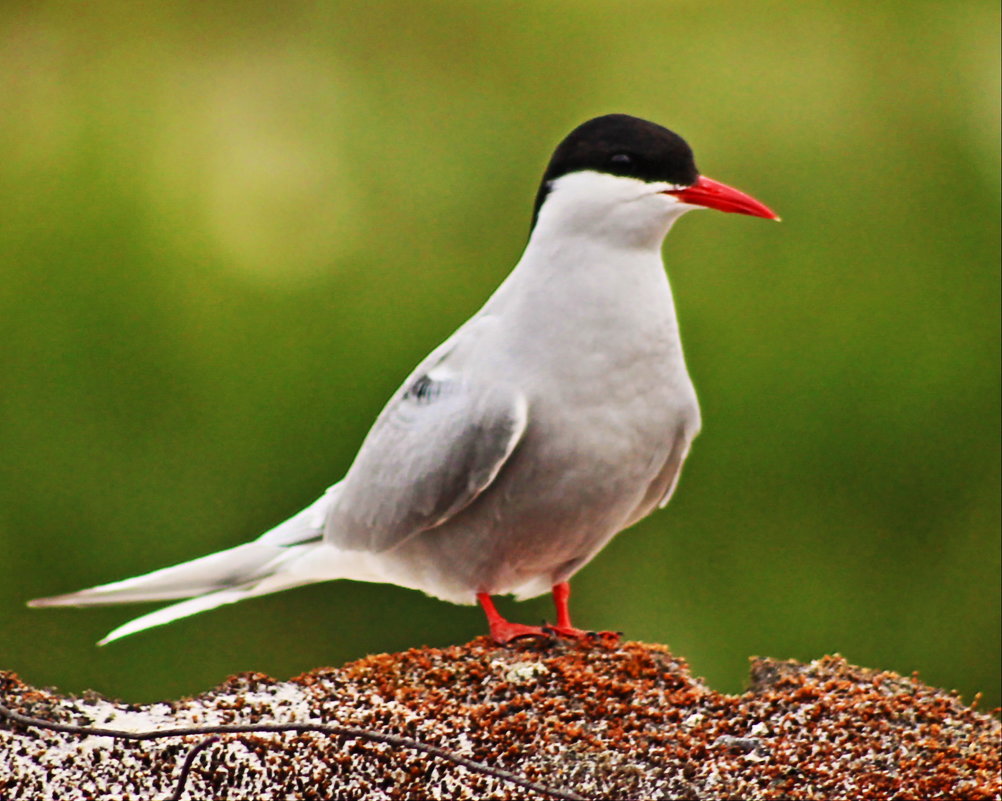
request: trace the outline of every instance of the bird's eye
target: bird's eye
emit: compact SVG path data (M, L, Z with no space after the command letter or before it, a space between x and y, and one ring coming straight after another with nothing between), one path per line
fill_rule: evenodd
M622 153L618 153L611 156L610 163L618 167L632 167L634 163L633 157L628 154Z

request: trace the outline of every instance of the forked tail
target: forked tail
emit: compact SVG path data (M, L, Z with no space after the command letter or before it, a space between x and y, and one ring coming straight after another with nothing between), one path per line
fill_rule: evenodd
M84 606L182 599L188 599L137 618L117 628L100 641L102 645L131 634L220 606L253 597L329 579L351 577L351 554L336 551L322 542L324 521L339 486L335 485L313 504L252 542L139 576L63 595L29 601L31 607Z

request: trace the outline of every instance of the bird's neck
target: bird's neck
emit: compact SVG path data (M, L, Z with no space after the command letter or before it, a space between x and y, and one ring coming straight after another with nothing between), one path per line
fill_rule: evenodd
M522 324L538 330L540 326L555 333L562 328L568 334L606 336L613 330L656 328L661 337L678 337L672 296L660 250L660 240L653 247L630 247L589 236L549 236L547 229L536 228L519 263L488 305L494 302L521 318Z

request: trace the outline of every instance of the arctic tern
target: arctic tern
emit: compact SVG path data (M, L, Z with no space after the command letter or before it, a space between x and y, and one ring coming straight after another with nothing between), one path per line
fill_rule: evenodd
M672 224L689 209L708 208L778 220L770 209L744 193L700 175L687 142L667 128L630 116L614 113L582 123L557 146L536 195L530 238L520 261L483 307L416 367L378 417L344 478L306 509L251 542L133 578L31 602L31 606L77 606L186 599L128 622L107 635L101 644L222 605L315 582L343 579L393 583L459 604L480 603L498 644L529 636L583 638L590 634L572 626L568 609L569 579L618 533L669 502L700 421L698 402L685 365L671 291L661 258L661 245ZM494 607L491 595L537 596L552 590L558 616L554 625L532 626L507 621Z

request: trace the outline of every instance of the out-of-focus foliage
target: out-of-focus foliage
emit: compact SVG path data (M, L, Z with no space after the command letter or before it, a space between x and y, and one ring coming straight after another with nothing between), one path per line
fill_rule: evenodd
M97 650L92 644L111 627L151 607L29 612L23 601L136 574L248 540L306 504L344 472L373 417L413 364L473 312L521 254L536 182L552 147L573 125L601 112L626 111L667 124L691 141L703 172L751 192L783 214L783 224L709 212L690 215L672 232L665 252L706 422L672 506L616 539L575 581L578 622L670 644L719 690L739 690L749 654L808 659L837 650L857 664L920 673L927 682L999 700L999 82L997 6L987 2L589 2L292 2L279 3L6 3L0 13L0 560L0 664L39 684L145 700L195 692L249 668L281 676L382 650L463 641L484 629L480 613L396 588L343 582L316 586L229 607ZM504 610L533 623L550 613L541 599Z

